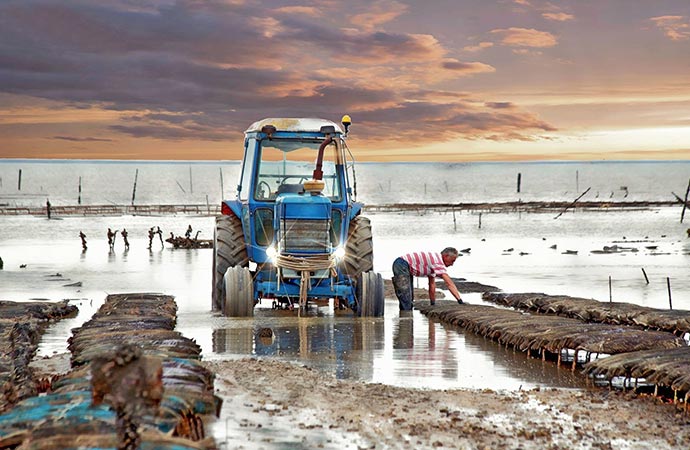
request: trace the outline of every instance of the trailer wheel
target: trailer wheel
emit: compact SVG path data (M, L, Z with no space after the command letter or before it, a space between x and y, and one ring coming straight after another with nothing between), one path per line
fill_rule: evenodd
M341 265L341 270L347 275L354 278L365 272L373 270L373 242L371 225L369 218L362 216L357 216L350 222L347 241L345 248L345 257Z
M247 268L235 266L227 269L224 278L224 284L225 298L223 304L223 315L231 317L249 317L253 316L254 305L253 282L251 273Z
M384 315L384 283L381 275L373 271L369 271L361 274L357 281L357 287L358 315L362 317L380 317Z
M236 266L243 267L248 266L248 258L244 236L240 219L233 215L225 215L216 217L216 224L214 232L213 270L212 281L212 310L224 310L223 303L225 299L223 292L223 277L228 268Z

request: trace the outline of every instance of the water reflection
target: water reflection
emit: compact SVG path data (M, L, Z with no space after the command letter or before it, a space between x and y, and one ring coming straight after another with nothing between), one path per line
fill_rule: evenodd
M337 378L372 379L373 355L384 347L384 325L383 319L357 318L345 313L334 314L329 308L319 308L310 311L306 317L298 318L294 312L263 309L258 309L255 319L244 319L228 320L228 327L214 329L212 335L213 352L220 357L235 355L250 355L262 357L276 357L289 360L298 360L313 367L333 372ZM271 336L267 336L269 328Z
M429 320L416 310L400 316L396 302L387 301L385 318L357 318L346 312L334 312L331 306L312 308L305 317L297 317L295 312L258 309L255 318L241 319L224 318L216 323L212 335L213 359L232 359L243 356L268 357L297 362L332 374L339 379L354 379L409 387L430 388L464 388L529 389L537 386L550 387L584 387L586 378L565 368L557 368L555 364L531 358L478 336L464 333L461 329Z

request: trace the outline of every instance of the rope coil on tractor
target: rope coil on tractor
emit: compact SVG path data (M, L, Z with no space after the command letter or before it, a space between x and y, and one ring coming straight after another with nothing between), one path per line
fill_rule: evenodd
M278 289L280 289L280 280L281 276L280 269L289 269L301 272L299 301L300 307L306 307L307 293L310 283L310 272L321 270L330 270L332 277L338 276L335 269L336 260L334 255L325 254L319 255L299 257L291 255L285 255L279 254L275 256L274 263L278 270Z

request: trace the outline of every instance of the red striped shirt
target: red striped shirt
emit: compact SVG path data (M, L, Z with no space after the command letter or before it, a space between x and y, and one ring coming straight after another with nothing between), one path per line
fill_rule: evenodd
M434 252L414 252L402 256L401 258L405 260L409 264L411 273L414 276L438 276L447 273L446 267L443 261L440 253Z

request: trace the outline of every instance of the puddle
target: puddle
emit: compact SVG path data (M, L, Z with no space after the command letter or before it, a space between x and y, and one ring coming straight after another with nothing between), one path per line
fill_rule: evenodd
M358 318L346 311L334 311L332 305L311 308L306 317L298 318L294 312L258 308L254 318L242 319L213 317L212 352L205 354L205 358L219 360L250 356L261 358L267 357L296 362L331 374L338 379L354 379L405 387L445 389L460 388L484 388L514 390L541 387L581 388L585 385L583 377L549 363L526 358L524 354L498 346L493 342L472 334L466 334L460 329L429 320L417 311L401 317L396 300L387 299L384 318ZM479 303L479 294L465 294L467 302ZM259 330L270 327L273 336L269 338L260 336Z

